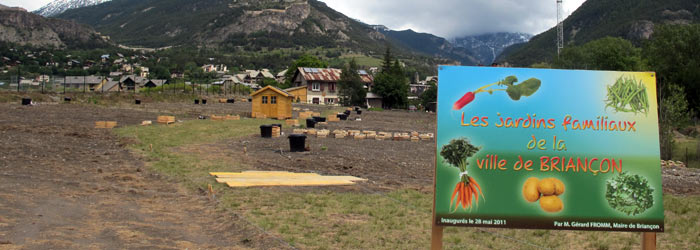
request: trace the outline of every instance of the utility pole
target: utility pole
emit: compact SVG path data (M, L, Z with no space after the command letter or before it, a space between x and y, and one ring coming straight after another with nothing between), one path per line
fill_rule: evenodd
M557 55L559 56L561 52L561 51L564 47L564 43L563 32L564 34L563 25L563 0L556 0L557 6Z

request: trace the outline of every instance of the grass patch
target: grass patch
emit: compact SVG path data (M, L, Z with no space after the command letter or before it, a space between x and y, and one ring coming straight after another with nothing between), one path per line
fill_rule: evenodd
M369 108L368 111L384 111L384 110L383 108L371 107L373 108Z
M687 166L691 168L700 168L700 156L698 153L698 138L684 138L682 139L676 139L676 143L674 145L674 149L672 159L676 161L681 161L686 162Z
M258 133L259 125L276 123L272 120L245 119L238 121L216 122L206 120L193 120L169 126L131 127L115 129L120 136L136 139L137 143L131 146L134 151L144 155L148 160L148 165L157 171L180 180L188 187L205 189L211 183L220 201L220 207L234 211L296 247L304 249L429 249L430 239L432 194L403 189L379 193L357 192L338 192L325 188L229 188L216 182L207 172L254 170L254 166L246 165L237 160L237 154L211 145L218 141L244 137ZM541 247L569 249L639 249L641 237L638 233L490 229L486 228L461 228L449 227L444 230L444 249L537 249ZM664 200L667 232L658 235L659 246L668 249L699 249L700 227L700 196L688 197L665 195Z

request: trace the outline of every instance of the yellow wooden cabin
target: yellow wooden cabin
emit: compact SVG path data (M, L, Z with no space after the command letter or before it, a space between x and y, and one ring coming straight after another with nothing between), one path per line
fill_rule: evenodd
M302 86L285 89L285 91L293 96L293 102L298 103L307 103L307 86Z
M284 119L292 118L292 106L293 96L287 92L278 88L271 86L267 86L252 94L252 117L262 117Z

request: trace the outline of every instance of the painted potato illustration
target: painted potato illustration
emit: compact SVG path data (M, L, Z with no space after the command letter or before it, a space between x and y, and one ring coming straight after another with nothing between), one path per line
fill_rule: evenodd
M564 193L565 189L565 186L563 182L558 179L554 178L550 178L554 181L555 189L555 193L553 194L558 196Z
M539 182L539 178L531 177L526 180L526 181L523 187L523 195L525 199L529 202L533 202L537 201L540 197L540 193L537 188Z
M537 188L540 193L545 196L554 195L555 193L555 181L551 178L546 178L542 180L537 184Z
M549 195L551 196L544 196L540 198L540 205L541 207L544 211L552 213L561 211L563 208L563 203L559 197L554 195Z

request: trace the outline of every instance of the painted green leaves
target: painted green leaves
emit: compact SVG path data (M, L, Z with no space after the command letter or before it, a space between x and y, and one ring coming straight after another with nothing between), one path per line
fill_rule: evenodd
M618 112L642 113L647 114L649 111L649 102L645 85L641 81L637 81L634 77L621 76L613 85L608 87L608 94L606 102L606 108L611 108Z
M522 96L528 97L532 95L538 91L541 85L541 81L536 78L531 78L516 85L509 85L506 91L512 100L516 101L520 100Z
M470 143L468 139L464 138L457 139L453 139L447 144L442 147L440 154L444 159L448 163L459 168L463 172L466 168L467 162L467 158L472 156L477 153L480 149Z
M642 176L633 174L629 174L626 172L622 172L621 174L607 181L606 199L611 207L619 211L628 215L636 215L641 213L652 207L654 203L653 196L654 189L650 187L647 180Z

